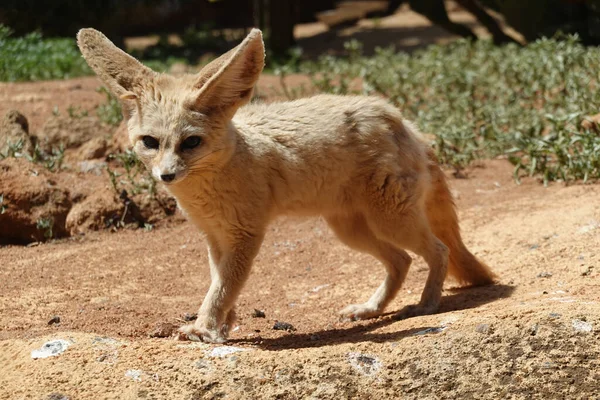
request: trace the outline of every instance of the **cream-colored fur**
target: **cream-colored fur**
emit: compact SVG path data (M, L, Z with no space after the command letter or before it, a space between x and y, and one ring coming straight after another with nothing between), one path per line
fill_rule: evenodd
M404 120L398 110L382 99L371 97L322 95L290 102L247 105L264 64L264 48L260 31L254 29L240 45L206 66L199 74L177 78L153 72L116 47L100 33L92 29L83 29L78 35L79 46L89 64L114 93L122 99L132 145L140 158L157 179L170 180L166 185L190 220L206 234L212 283L194 324L181 328L185 336L211 342L224 342L235 319L234 304L260 248L268 223L280 214L322 215L339 238L350 247L372 254L385 265L388 277L366 303L351 305L340 312L347 320L379 316L401 286L411 262L407 249L423 257L431 268L419 305L407 309L403 316L431 313L437 310L448 269L461 283L484 284L492 282L495 276L465 248L460 237L454 205L444 177L431 151L411 124ZM190 141L199 141L199 145L184 147Z

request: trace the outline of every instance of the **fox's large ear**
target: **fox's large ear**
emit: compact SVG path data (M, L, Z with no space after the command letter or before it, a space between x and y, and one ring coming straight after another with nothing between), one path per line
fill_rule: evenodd
M205 66L198 74L197 80L194 84L194 91L188 105L195 110L208 114L217 112L232 116L239 107L249 101L254 87L264 67L265 53L261 30L253 29L241 44Z
M142 64L137 60L117 47L104 35L100 31L89 28L79 30L77 37L78 45L86 61L103 82L108 86L112 93L122 100L131 100L135 99L140 95L145 83L152 79L156 73Z

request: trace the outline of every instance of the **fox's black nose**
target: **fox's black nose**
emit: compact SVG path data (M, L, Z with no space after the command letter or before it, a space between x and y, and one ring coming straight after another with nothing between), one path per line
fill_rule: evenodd
M164 174L160 176L162 181L166 182L170 182L174 180L176 175L174 174Z

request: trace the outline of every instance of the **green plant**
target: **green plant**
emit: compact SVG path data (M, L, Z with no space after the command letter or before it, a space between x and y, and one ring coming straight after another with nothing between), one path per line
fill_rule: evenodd
M7 153L0 153L0 159L11 158L19 158L23 157L27 159L31 162L43 165L47 169L52 172L59 170L62 166L64 158L64 147L62 144L57 148L53 148L50 153L45 152L38 144L35 145L31 154L23 153L24 141L21 139L14 144L9 142L7 145Z
M146 193L155 198L156 196L156 183L154 179L132 150L128 150L122 153L110 154L108 159L116 161L117 168L124 170L124 174L117 171L109 166L107 168L111 185L117 195L121 195L123 190L133 195L142 193Z
M16 158L21 156L24 146L25 143L23 139L19 139L17 142L13 143L9 141L6 145L6 153L4 153L0 152L0 159L11 158Z
M227 46L227 39L223 32L215 29L214 23L208 22L209 23L204 23L197 27L191 26L185 29L184 33L181 36L184 48L189 49L197 48L204 49L218 50Z
M68 114L70 118L79 119L88 116L88 111L83 109L79 106L76 107L72 105L70 105L67 110Z
M121 122L123 118L121 106L117 98L115 98L105 87L101 87L96 90L100 93L104 93L107 101L96 108L96 112L101 121L107 124L116 126Z
M54 219L50 216L51 217L44 217L37 220L36 225L37 229L43 232L44 238L47 240L51 239L53 236Z
M0 23L0 81L32 81L56 79L66 79L94 74L82 57L74 38L45 38L38 32L33 32L21 37L13 37L11 29ZM179 62L187 62L186 58L173 56L161 51L155 54L148 54L149 59L142 57L145 64L160 72L167 71L172 64ZM55 109L56 115L59 109Z
M43 38L40 33L34 32L22 37L11 37L12 31L7 27L0 24L0 81L17 81L40 80L67 78L91 74L91 71L81 56L74 40L70 39L53 39Z
M64 158L64 146L61 144L58 148L54 148L48 153L43 150L38 144L36 144L31 155L26 155L26 158L31 162L43 165L47 169L52 172L57 171L61 169Z

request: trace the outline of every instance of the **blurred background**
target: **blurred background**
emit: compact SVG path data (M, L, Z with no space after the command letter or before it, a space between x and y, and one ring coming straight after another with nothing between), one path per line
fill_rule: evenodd
M130 49L142 49L143 56L156 58L166 56L183 57L193 63L202 52L219 51L229 48L228 41L236 41L249 27L260 27L265 33L267 45L274 55L285 56L295 45L303 48L307 56L340 49L341 39L355 38L367 43L367 49L380 45L396 44L408 49L436 42L444 33L427 25L434 24L455 35L470 38L491 36L496 44L512 42L526 43L544 36L552 36L558 32L577 33L584 44L596 44L600 41L599 0L411 0L369 1L311 0L120 0L91 1L81 0L56 0L49 2L34 0L4 0L0 6L0 22L19 36L35 31L54 37L73 37L79 28L92 26L104 32L122 48L125 44Z

